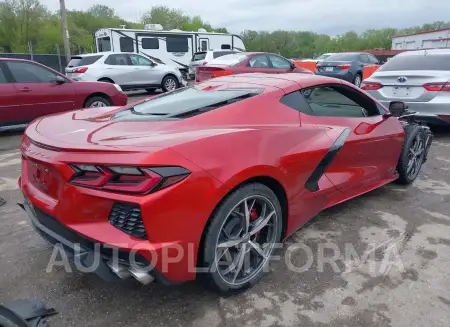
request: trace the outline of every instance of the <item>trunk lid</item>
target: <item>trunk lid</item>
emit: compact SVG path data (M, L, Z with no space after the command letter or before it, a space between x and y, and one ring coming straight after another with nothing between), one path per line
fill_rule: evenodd
M352 61L322 61L317 63L317 70L320 72L325 72L323 73L332 72L338 72L343 70L347 70L351 67L352 63Z
M423 84L448 82L450 79L450 71L426 70L412 70L408 71L378 71L373 74L368 81L382 84L384 86L377 91L385 98L414 102L427 102L433 99L439 92L435 91L429 91L424 88Z

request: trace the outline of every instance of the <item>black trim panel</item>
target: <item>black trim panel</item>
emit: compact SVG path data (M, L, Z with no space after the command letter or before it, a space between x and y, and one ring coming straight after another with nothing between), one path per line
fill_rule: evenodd
M345 143L345 142L351 131L351 128L346 128L335 141L320 162L306 182L305 186L308 190L312 192L316 192L320 190L318 183L320 179L323 175L328 167L332 162L336 156L338 152L342 147Z

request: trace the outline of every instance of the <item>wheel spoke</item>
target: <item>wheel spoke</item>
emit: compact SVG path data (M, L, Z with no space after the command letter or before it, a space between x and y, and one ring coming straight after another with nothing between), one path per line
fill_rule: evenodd
M249 241L249 244L255 249L258 254L266 260L268 259L268 257L261 247L257 244L251 241Z
M270 213L264 218L261 218L261 220L258 220L257 223L249 233L251 235L253 235L257 233L261 230L267 225L271 218L275 213L275 210Z
M243 266L246 252L247 244L245 243L243 243L237 258L237 261L234 275L232 280L233 284L235 282L237 277Z
M245 234L248 233L250 225L250 213L256 201L255 198L252 203L250 208L248 207L248 203L246 199L244 202L244 223L244 232Z
M240 237L239 239L229 240L218 244L217 247L220 248L228 248L236 246L242 242L242 240Z
M414 165L414 163L416 159L414 156L409 162L407 168L407 174L410 174L410 172Z

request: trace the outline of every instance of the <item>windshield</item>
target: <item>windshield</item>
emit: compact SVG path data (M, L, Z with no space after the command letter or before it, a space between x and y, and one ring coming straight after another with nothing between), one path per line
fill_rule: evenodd
M206 52L197 52L199 53L195 53L192 59L192 61L195 61L204 60L206 56Z
M262 89L252 89L232 88L217 90L203 90L204 86L192 86L194 87L184 88L155 97L134 106L131 111L133 115L166 116L166 118L185 118L215 109L256 95L262 92ZM117 113L115 119L124 118L129 115L129 110Z
M234 65L242 61L247 58L247 55L245 54L240 53L238 54L230 54L218 57L218 58L212 60L211 63L212 64L231 65L229 66Z
M326 61L352 61L357 59L359 55L360 54L350 53L340 53L336 54L333 54L329 56L324 60Z
M392 71L415 70L439 70L450 71L450 54L429 55L431 54L426 55L422 54L412 55L408 55L396 56L392 58L379 68L379 71Z

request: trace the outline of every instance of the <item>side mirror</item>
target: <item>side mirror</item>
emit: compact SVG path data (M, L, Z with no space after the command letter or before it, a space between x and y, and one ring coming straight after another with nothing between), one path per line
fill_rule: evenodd
M390 103L389 108L390 113L395 117L399 117L405 114L405 113L408 108L408 107L404 102L398 101L394 101Z
M67 82L67 80L61 76L57 75L54 80L55 83L58 84L63 84Z

